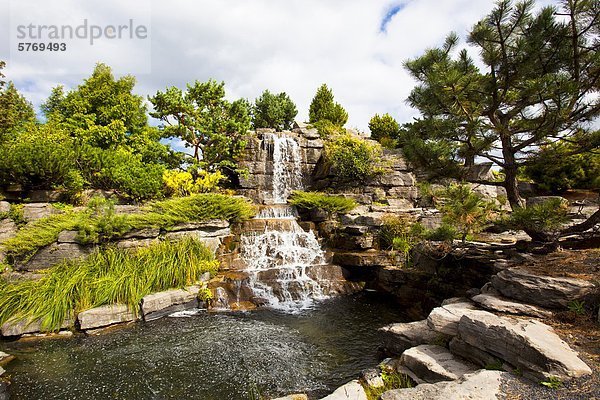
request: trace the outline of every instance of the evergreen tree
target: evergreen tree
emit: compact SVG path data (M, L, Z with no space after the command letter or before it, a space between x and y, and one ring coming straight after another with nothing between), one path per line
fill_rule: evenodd
M18 91L12 82L9 82L4 89L0 90L0 141L2 141L24 125L35 121L36 119L35 113L32 106Z
M393 139L397 137L399 132L400 127L396 120L390 115L386 113L381 116L377 114L371 118L369 124L369 128L371 132L371 138L378 140L385 138L389 138Z
M273 128L279 131L291 129L295 118L297 114L297 107L285 92L280 93L276 95L271 93L266 89L260 97L256 99L253 108L253 119L252 121L254 128Z
M341 127L348 121L348 115L344 108L339 103L335 103L333 92L328 88L326 84L323 84L317 91L310 105L309 112L309 123L315 123L323 121L328 121L337 126Z

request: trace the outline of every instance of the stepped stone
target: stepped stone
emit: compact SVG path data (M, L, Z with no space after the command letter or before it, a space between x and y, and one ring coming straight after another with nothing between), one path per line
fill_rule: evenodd
M19 319L6 321L0 328L2 336L20 336L26 334L36 333L41 331L41 320ZM61 329L65 329L73 326L73 319L66 319L61 326Z
M496 295L488 294L481 294L471 297L473 301L483 308L488 310L511 314L529 316L543 318L552 317L552 312L538 307L509 300Z
M500 317L485 311L472 311L462 316L458 328L460 338L467 343L504 360L523 371L524 375L537 380L547 379L552 376L556 376L563 380L584 376L592 373L591 369L585 364L569 346L556 335L551 327L535 320L517 320L504 317Z
M51 215L60 213L60 210L48 203L31 203L23 205L23 217L26 222L32 222Z
M2 219L4 220L0 220L0 243L2 243L7 240L13 237L17 234L18 228L16 224L10 219Z
M583 280L572 278L559 278L535 275L531 273L518 268L512 268L504 270L492 277L491 281L493 286L503 295L510 298L535 304L543 307L554 308L564 308L568 307L569 303L575 300L580 300L593 293L595 289L593 284Z
M463 400L467 399L472 400L496 400L502 397L501 385L502 380L509 376L507 372L480 370L478 372L464 376L459 380L448 382L441 382L433 384L421 384L413 388L405 389L397 389L386 392L381 396L381 400Z
M88 330L101 328L116 324L133 321L137 319L136 315L125 305L119 304L108 305L95 308L79 313L77 318L81 329L84 330Z
M385 348L389 353L399 355L409 348L424 344L430 344L438 341L444 336L429 327L426 320L407 323L397 323L388 325L379 329L383 334L383 344Z
M354 380L344 385L337 389L331 394L321 399L322 400L368 400L366 393L362 385L356 380Z
M191 286L185 289L175 289L151 294L144 297L141 303L141 309L142 315L145 321L151 321L168 315L177 312L195 308L198 308L198 298L199 286Z
M371 250L367 251L355 253L353 252L336 252L333 257L333 263L336 264L347 267L381 267L392 266L394 262L387 253Z
M341 216L341 223L344 225L357 225L372 226L374 227L383 225L382 217L386 214L379 212L370 212L366 213L357 215L352 215L346 214Z
M27 263L20 265L18 269L31 271L36 270L45 269L62 262L66 260L74 260L88 256L93 250L93 246L84 246L74 243L54 243L39 250Z
M450 336L456 336L458 333L458 324L462 316L477 309L471 302L459 302L457 303L447 304L441 307L434 308L428 316L427 321L428 326L435 331Z
M435 345L422 345L408 349L401 356L401 363L415 373L418 377L427 382L433 383L458 379L466 374L475 372L475 368L460 360L451 353L446 348Z
M482 367L487 367L498 363L499 359L484 351L465 342L459 337L454 337L449 344L449 348L452 353L457 355L473 363Z

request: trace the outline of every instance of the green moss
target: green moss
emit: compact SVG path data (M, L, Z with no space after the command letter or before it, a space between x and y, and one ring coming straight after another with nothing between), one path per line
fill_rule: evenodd
M83 261L71 261L62 263L48 270L40 281L27 280L10 283L0 282L0 325L12 318L41 319L43 330L48 331L58 330L65 319L71 318L77 313L97 306L119 303L128 305L132 311L137 312L139 303L144 296L150 293L195 284L204 272L216 273L218 264L211 251L196 239L186 238L177 242L161 242L141 249L136 252L113 248L100 249Z
M294 191L290 197L288 202L294 206L308 210L321 210L330 214L337 213L345 213L355 208L357 204L354 200L340 196L329 195L321 192L314 192Z

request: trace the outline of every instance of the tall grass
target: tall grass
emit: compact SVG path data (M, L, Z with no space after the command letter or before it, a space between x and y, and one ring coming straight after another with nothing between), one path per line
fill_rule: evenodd
M137 312L140 301L145 295L155 292L195 284L204 272L216 273L218 266L212 252L196 239L185 238L177 242L164 241L139 250L135 252L113 248L100 249L82 261L64 262L48 270L40 281L20 281L12 283L0 282L0 324L13 318L18 319L41 320L43 331L54 331L59 329L65 320L73 317L77 313L97 306L120 303L128 305L132 311Z
M329 195L321 192L314 192L294 191L290 197L289 203L295 206L309 210L322 210L330 214L347 212L355 208L357 204L354 200L340 196Z
M199 222L215 219L221 219L233 222L243 221L252 217L256 211L250 202L244 198L215 194L197 194L188 197L171 199L149 203L143 207L141 213L131 214L118 214L114 212L114 205L100 201L94 201L89 208L76 211L70 210L62 214L52 215L29 224L19 231L16 236L4 242L1 246L11 260L25 261L39 249L56 241L61 231L68 230L74 230L79 231L79 238L81 243L98 243L117 238L132 230L153 227L167 230L178 224L188 222Z

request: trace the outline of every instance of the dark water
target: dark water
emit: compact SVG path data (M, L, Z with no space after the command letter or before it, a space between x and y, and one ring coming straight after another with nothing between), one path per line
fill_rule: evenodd
M12 378L11 399L205 399L247 399L288 394L303 391L315 399L356 377L362 369L378 364L377 349L380 339L377 329L389 323L402 320L399 309L382 299L365 294L356 296L331 299L320 303L313 309L294 315L268 310L234 314L200 314L185 318L167 318L119 330L100 336L25 342L0 343L0 348L18 357L7 368Z

